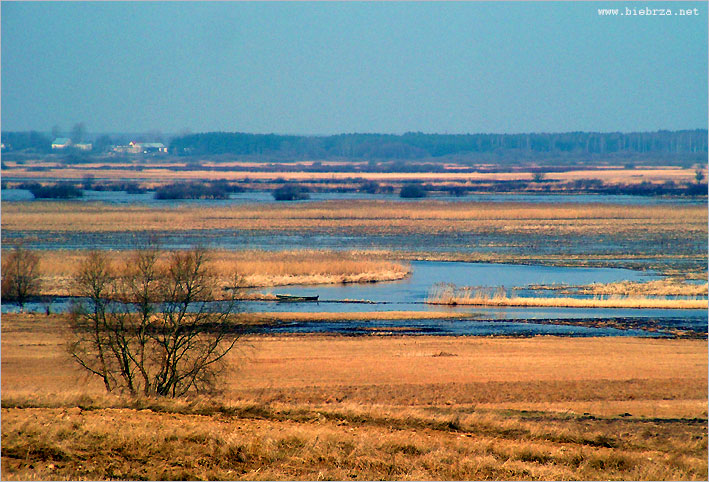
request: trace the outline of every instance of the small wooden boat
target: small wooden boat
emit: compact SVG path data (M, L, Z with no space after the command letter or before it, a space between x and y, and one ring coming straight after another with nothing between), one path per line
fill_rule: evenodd
M285 295L281 295L277 294L276 297L278 302L299 302L318 301L319 296L305 296Z

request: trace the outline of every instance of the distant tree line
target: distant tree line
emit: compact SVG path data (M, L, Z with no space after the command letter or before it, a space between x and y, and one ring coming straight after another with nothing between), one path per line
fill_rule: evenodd
M55 138L66 137L75 143L83 142L88 139L85 123L78 123L73 126L70 133L64 133L56 125L51 134L34 131L23 131L17 132L3 131L1 135L4 152L15 152L30 151L34 153L52 153L52 143ZM97 154L107 153L115 145L127 145L130 141L145 142L163 142L163 135L157 131L143 134L120 134L111 136L104 134L93 137L93 143L92 153ZM63 154L82 154L85 158L90 156L84 152L75 153L71 148L63 149Z
M245 155L263 155L304 158L415 159L433 158L464 153L506 153L517 155L581 154L646 153L677 154L707 154L707 129L692 130L631 133L600 133L588 132L509 134L467 134L453 135L410 133L401 135L379 134L346 134L327 136L295 136L216 132L184 135L174 138L170 145L171 152L182 155L217 155L222 154Z
M212 160L232 160L236 157L249 157L262 162L333 159L344 160L366 160L369 164L359 167L362 171L433 172L441 168L440 164L443 159L465 164L491 164L502 166L532 161L544 166L609 163L631 166L641 164L669 164L690 166L705 161L708 150L707 129L626 133L573 132L563 133L493 134L430 134L411 132L402 135L384 134L345 134L326 136L305 136L216 132L179 135L169 142L169 152L182 156L212 156ZM52 138L46 133L32 132L2 132L3 151L10 156L20 156L41 153L51 153ZM100 135L93 140L93 151L89 153L70 149L58 154L68 163L91 162L95 157L104 155L113 144L124 144L137 137L125 135ZM72 131L72 137L85 138L82 124L78 124ZM337 166L316 164L307 170L336 170ZM154 133L139 138L163 139L162 135Z
M36 131L24 132L5 132L3 131L1 135L2 143L5 147L5 150L12 151L32 150L41 153L46 153L51 152L52 139Z

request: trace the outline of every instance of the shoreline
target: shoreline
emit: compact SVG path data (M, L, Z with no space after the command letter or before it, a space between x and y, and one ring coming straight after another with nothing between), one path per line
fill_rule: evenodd
M485 318L484 314L475 312L457 313L442 311L381 311L377 312L265 312L235 313L235 323L242 324L234 332L249 337L294 337L303 338L334 337L360 338L376 336L381 337L442 338L497 339L522 339L544 337L564 339L571 338L603 338L684 339L707 340L707 331L696 330L686 326L678 327L661 319L638 317L576 318ZM602 333L465 333L440 331L430 326L408 325L407 321L425 322L456 321L486 324L505 323L618 330L622 332L631 330L645 332L646 336ZM56 324L58 319L69 317L67 313L47 315L35 312L21 313L5 313L5 322L39 322L46 320ZM313 323L317 326L326 326L330 324L343 324L343 326L333 326L332 331L280 331L284 323L301 324ZM377 322L403 322L399 324L376 326ZM367 322L376 323L368 327ZM359 323L350 326L346 323ZM278 329L272 332L269 328Z
M633 298L611 299L556 298L526 298L519 297L515 298L488 299L460 298L447 299L439 301L426 301L427 304L439 306L469 306L492 307L537 307L570 308L627 309L707 309L709 305L709 300L693 300L681 299L677 300L667 299Z

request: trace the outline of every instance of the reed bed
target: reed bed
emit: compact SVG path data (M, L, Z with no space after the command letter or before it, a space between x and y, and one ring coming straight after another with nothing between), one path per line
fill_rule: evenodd
M553 289L559 289L565 292L584 294L612 295L633 296L700 296L707 297L709 284L705 283L689 283L673 278L666 278L645 282L636 282L624 281L612 283L596 283L575 287L553 287Z
M684 299L652 298L640 295L632 296L611 295L607 297L600 295L590 298L552 297L546 298L509 296L503 287L495 289L470 287L460 287L447 283L432 286L426 302L429 304L440 305L500 306L535 307L607 308L655 309L707 309L709 305L707 299Z
M240 278L239 287L262 287L298 284L365 283L371 282L400 280L408 276L412 271L406 263L390 261L383 258L380 252L308 250L294 250L273 252L252 250L244 251L229 251L219 250L214 253L214 269L224 277L236 272Z
M389 261L384 252L308 250L272 251L251 250L241 251L215 250L210 252L210 267L220 280L220 284L225 287L233 287L236 275L236 288L281 286L297 284L311 284L368 283L403 279L411 273L411 268L404 262ZM72 288L72 278L87 253L82 250L53 250L41 252L40 266L42 294L55 296L70 295ZM123 262L131 256L132 251L113 250L108 252L113 263Z

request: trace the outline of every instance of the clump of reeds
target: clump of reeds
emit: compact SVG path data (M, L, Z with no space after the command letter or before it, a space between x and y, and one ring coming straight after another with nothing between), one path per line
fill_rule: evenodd
M637 282L625 281L610 283L597 283L576 287L574 290L581 294L625 295L630 296L636 295L659 296L706 296L708 292L708 284L688 283L672 278L666 278L662 279L645 282Z
M503 287L492 288L486 287L459 287L450 283L441 283L433 286L430 291L426 302L430 304L455 305L504 306L537 307L565 307L588 308L634 308L683 309L706 309L708 305L707 299L676 299L641 296L623 296L615 294L610 296L598 295L593 298L583 298L561 297L540 298L509 296Z
M459 287L452 283L436 283L429 291L427 303L432 304L444 304L448 305L467 304L482 304L475 302L484 300L491 301L495 300L498 301L508 299L508 295L506 289L502 286L497 287L471 286L467 286Z

